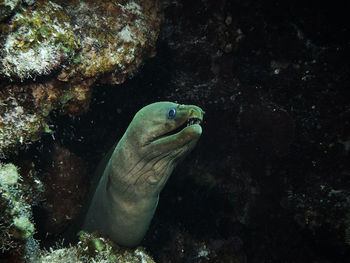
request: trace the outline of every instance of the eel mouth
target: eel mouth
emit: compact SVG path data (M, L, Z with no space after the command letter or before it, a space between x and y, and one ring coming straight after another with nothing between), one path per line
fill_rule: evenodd
M192 125L197 124L201 125L202 120L198 118L188 118L183 124L176 128L172 130L153 139L153 141L157 140L161 138L173 135L181 131L185 128Z
M148 141L145 145L149 144L160 139L173 135L174 135L180 132L187 127L193 125L198 124L199 126L202 122L203 121L199 118L194 117L187 119L183 124L172 130L168 132L161 135L157 136L154 138Z
M198 124L200 125L202 121L201 119L197 118L189 118L182 126L186 125L186 127L191 125Z

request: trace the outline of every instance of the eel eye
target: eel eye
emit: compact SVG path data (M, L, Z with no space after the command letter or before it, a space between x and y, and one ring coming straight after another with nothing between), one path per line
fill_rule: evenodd
M172 107L167 111L167 118L169 119L173 119L175 117L176 113L176 109Z

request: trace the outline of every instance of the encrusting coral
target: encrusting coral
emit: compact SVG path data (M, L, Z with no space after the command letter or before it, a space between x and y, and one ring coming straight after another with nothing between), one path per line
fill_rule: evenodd
M74 53L80 46L74 36L70 22L69 16L64 12L63 7L50 1L41 1L37 8L25 8L23 5L19 10L12 18L7 28L8 32L2 51L3 57L2 62L1 73L10 78L16 78L23 79L48 74L55 69L66 59Z
M88 109L91 96L91 87L98 78L105 83L111 83L118 84L123 82L127 75L135 71L141 64L144 59L155 55L155 47L162 18L160 4L158 0L139 1L141 0L127 1L117 0L106 2L101 0L95 1L56 1L9 1L1 2L0 25L0 133L0 158L4 158L12 151L22 144L26 145L40 138L43 132L51 132L48 123L48 114L55 109L66 115L76 116L84 112ZM19 124L19 128L14 129Z
M154 55L155 43L161 18L159 1L123 1L117 0L108 2L102 1L88 1L37 1L32 5L22 4L11 18L9 23L2 23L3 32L2 37L0 74L13 80L20 79L34 79L38 76L46 75L55 70L58 66L62 66L59 80L66 80L80 74L84 77L97 77L102 74L111 73L125 78L125 74L137 68L145 57Z
M41 251L39 254L32 257L28 254L27 258L32 262L41 263L57 262L55 263L127 263L131 262L136 263L154 263L153 259L141 248L138 248L134 250L123 249L113 244L109 240L99 236L95 233L91 234L82 231L78 233L80 240L77 245L66 248L49 249L51 251Z
M0 158L5 156L4 150L14 148L16 145L25 143L31 141L35 141L43 130L44 123L42 118L40 115L31 113L26 109L22 106L18 104L18 102L15 98L11 96L3 99L0 94Z
M17 167L11 163L5 164L0 163L0 191L1 195L0 200L0 249L2 252L6 251L13 250L13 253L18 253L25 248L26 240L30 238L34 233L34 225L32 219L32 213L30 204L33 200L29 199L30 190L22 183L22 179L18 172ZM41 184L38 180L37 184Z

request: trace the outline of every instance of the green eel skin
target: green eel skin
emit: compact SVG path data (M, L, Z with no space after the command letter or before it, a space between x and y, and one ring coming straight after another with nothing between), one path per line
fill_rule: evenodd
M130 247L137 246L142 240L149 226L157 206L160 193L176 165L194 148L202 132L201 123L204 113L202 109L193 105L181 105L170 102L156 102L141 109L135 116L121 139L115 148L104 170L93 197L86 217L83 229L90 232L97 231L106 236L119 245Z

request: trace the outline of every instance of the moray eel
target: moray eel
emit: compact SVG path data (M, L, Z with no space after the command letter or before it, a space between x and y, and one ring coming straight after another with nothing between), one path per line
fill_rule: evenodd
M193 105L181 105L170 102L157 102L144 107L138 111L123 136L114 149L102 174L88 210L84 224L83 229L90 232L97 231L106 236L119 245L130 247L137 246L142 240L148 228L157 206L160 193L176 165L194 148L202 132L201 123L204 113L202 109Z

